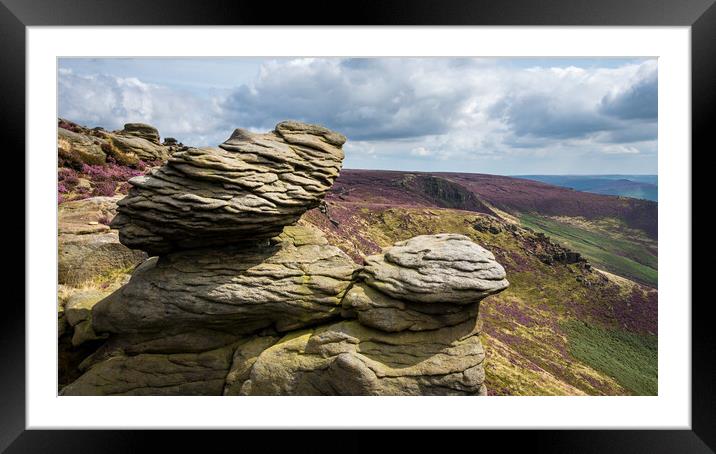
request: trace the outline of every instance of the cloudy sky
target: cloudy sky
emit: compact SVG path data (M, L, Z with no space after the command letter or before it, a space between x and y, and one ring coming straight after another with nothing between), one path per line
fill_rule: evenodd
M656 174L657 168L657 59L493 58L297 58L59 59L59 116L89 126L119 129L125 122L144 122L156 126L163 137L174 137L188 145L219 145L237 126L264 132L286 118L324 125L347 135L345 168L354 168L477 172L509 175L526 174Z

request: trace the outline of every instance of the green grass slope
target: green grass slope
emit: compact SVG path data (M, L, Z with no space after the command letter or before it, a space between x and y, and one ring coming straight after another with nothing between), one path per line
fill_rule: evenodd
M570 339L570 352L575 358L612 377L621 385L639 395L656 395L658 390L657 369L658 362L657 337L651 335L641 336L629 332L617 330L609 330L575 320L571 320L562 324Z
M559 243L579 252L587 258L594 264L616 274L656 287L658 283L657 262L657 256L655 248L650 246L648 238L639 236L638 232L624 232L619 225L601 225L584 221L578 224L566 222L532 214L523 214L518 217L522 225L546 234Z

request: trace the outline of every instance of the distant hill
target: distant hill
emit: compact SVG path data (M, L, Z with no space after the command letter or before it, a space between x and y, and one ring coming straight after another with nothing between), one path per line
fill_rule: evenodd
M442 233L464 234L492 252L505 269L511 286L505 292L488 298L479 305L483 328L482 338L488 355L485 379L491 395L605 395L624 394L651 395L658 393L657 352L658 293L657 286L657 202L581 192L535 181L492 175L343 169L321 207L307 212L302 220L322 229L330 244L336 245L361 264L366 256L380 252L383 247L420 235Z
M600 194L621 196L656 201L658 200L658 177L654 175L520 175L515 177L541 182L585 192Z
M435 206L481 212L491 214L485 203L497 209L513 214L537 214L543 216L581 217L593 221L604 219L617 219L628 228L642 230L649 238L656 239L658 235L657 216L657 203L651 201L618 197L571 190L563 187L520 178L485 174L460 173L387 171L344 169L332 189L332 193L345 199L404 205Z
M524 226L545 234L562 244L581 253L600 268L654 287L657 285L657 270L658 204L651 201L582 192L526 179L484 174L360 170L344 169L325 200L331 205L339 204L343 207L368 207L372 210L403 207L437 207L485 214L516 221ZM335 209L332 215L340 222L342 217L353 216L353 209L350 213ZM354 227L358 229L346 234L360 238L362 228Z

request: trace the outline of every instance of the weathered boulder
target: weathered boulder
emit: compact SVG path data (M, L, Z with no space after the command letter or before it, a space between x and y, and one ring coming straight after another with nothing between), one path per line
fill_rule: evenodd
M63 235L58 238L58 283L78 286L114 271L127 272L147 258L143 251L131 250L120 243L116 232L109 232L100 234L72 235Z
M106 134L109 142L113 148L113 156L120 159L118 160L125 164L133 164L138 160L154 162L155 161L166 161L170 155L170 149L165 146L132 134L125 135L121 132L116 134Z
M89 290L85 291L81 291L73 294L68 297L65 303L64 310L66 319L70 326L75 326L83 321L89 320L91 317L91 312L94 305L102 299L107 296L107 293L97 290Z
M222 395L225 380L232 362L232 354L235 348L233 344L213 350L195 353L157 354L141 354L133 356L116 355L94 365L76 380L62 389L59 395Z
M150 259L137 268L129 283L96 305L93 310L93 324L95 331L120 334L157 333L176 335L181 332L202 328L229 332L236 335L247 334L270 327L282 332L329 320L340 316L340 303L351 282L356 266L352 260L338 248L328 245L324 237L311 230L299 226L289 228L273 242L240 247L232 246L216 249L198 249L178 252Z
M129 271L148 257L144 252L130 249L120 243L118 233L111 230L105 223L114 216L118 197L95 197L76 201L65 202L58 207L58 283L78 286L114 271Z
M436 235L422 235L397 243L392 247L385 249L383 253L366 258L366 265L362 273L367 284L385 294L397 299L413 302L432 303L470 304L505 289L509 285L504 268L496 262L493 254L472 241L467 236L456 234L438 234Z
M261 353L282 339L282 336L254 336L246 338L239 342L234 353L231 367L226 379L223 395L240 395L242 385L248 380L253 367L258 358Z
M95 340L105 339L109 336L106 334L96 334L92 327L91 320L84 320L79 323L73 327L73 333L71 341L71 344L75 347L79 346L88 341Z
M457 325L432 331L388 333L365 327L355 321L344 321L311 329L291 333L257 355L255 351L236 353L229 376L233 379L227 383L226 394L255 395L485 395L483 360L485 356L475 319ZM272 340L256 339L250 347L255 349Z
M58 126L58 153L61 158L74 163L101 164L106 161L106 154L101 147L104 141L98 138L75 132Z
M479 303L466 304L434 303L410 302L393 298L361 282L353 285L346 295L342 302L343 310L342 315L346 318L357 318L362 325L382 330L387 332L432 330L448 326L452 326L477 317Z
M175 152L166 164L145 176L130 179L131 188L127 197L119 202L118 214L111 226L119 230L122 243L132 248L142 249L153 255L165 254L174 250L216 246L272 237L280 233L283 226L295 223L305 211L318 205L338 175L344 155L341 149L346 137L319 126L289 121L280 123L269 133L259 135L238 128L228 140L216 148L190 148Z
M58 206L58 232L60 235L65 234L81 234L104 233L109 232L110 228L107 224L116 214L117 203L122 197L121 195L112 197L94 197L73 201L65 202Z
M70 295L65 304L64 311L66 321L73 328L72 345L78 346L89 340L105 339L107 335L97 335L94 331L91 324L92 309L95 304L106 296L108 292L97 290L85 290Z
M128 123L124 125L124 128L118 133L125 135L130 135L138 137L149 141L158 145L160 144L160 136L158 131L155 127L142 123Z

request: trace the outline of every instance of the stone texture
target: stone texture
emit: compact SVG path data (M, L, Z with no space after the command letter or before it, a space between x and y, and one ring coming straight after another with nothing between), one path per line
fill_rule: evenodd
M80 286L98 277L114 271L126 272L147 258L144 252L130 249L119 243L117 231L98 234L68 235L61 235L58 239L58 283L76 286Z
M62 389L60 395L206 395L222 395L225 379L230 367L235 346L229 345L218 349L197 353L159 354L142 354L131 356L117 355L94 365L76 380Z
M309 330L290 333L274 345L261 352L256 359L254 353L247 355L245 362L235 359L230 374L235 378L230 388L242 395L485 395L483 360L485 356L475 320L470 320L459 325L432 331L388 333L365 327L355 321L343 321ZM247 377L239 387L240 377Z
M249 377L253 366L261 353L265 350L281 340L281 336L254 336L243 340L239 343L233 357L232 365L226 379L224 391L224 395L240 395L241 387Z
M58 234L81 234L102 233L110 231L110 227L99 221L104 221L111 220L116 214L117 203L122 197L121 195L112 197L93 197L80 200L65 202L58 206Z
M101 147L104 141L98 138L78 133L59 127L58 128L58 152L59 156L72 162L92 164L103 164L106 160L106 154Z
M85 320L80 322L73 327L73 333L72 337L71 342L74 347L77 347L88 341L105 339L109 336L106 334L98 334L94 331L92 327L91 320Z
M368 285L394 298L412 302L435 303L472 304L491 294L504 290L509 284L503 267L496 262L493 254L475 243L466 236L456 234L419 235L406 241L399 242L383 251L383 254L375 255L366 258L366 265L362 273Z
M68 297L65 304L64 310L67 321L72 327L83 321L89 320L91 317L91 311L94 305L102 299L107 296L107 293L97 290L88 290L75 293Z
M363 283L358 283L351 287L342 302L343 310L342 315L346 318L356 317L361 324L387 332L432 330L448 326L452 326L477 317L479 307L477 302L465 305L460 305L445 303L431 303L409 302L393 298Z
M154 127L147 124L141 123L128 123L124 125L123 131L122 129L119 134L128 135L132 135L149 141L158 145L160 144L160 136L158 130Z
M129 283L96 305L93 310L93 324L96 331L122 334L166 332L176 334L174 330L213 329L237 334L248 334L271 326L280 331L286 331L338 317L340 313L340 302L350 284L356 265L347 255L335 247L328 245L321 234L303 227L287 227L285 232L270 244L247 247L230 247L182 251L146 261L134 273Z
M90 289L73 293L66 300L64 308L64 317L67 324L72 328L72 338L71 342L74 347L78 346L89 340L105 339L108 335L99 335L94 332L91 321L92 315L92 309L95 304L105 297L110 292Z
M153 255L165 254L174 250L225 245L272 237L280 233L283 226L295 223L305 211L318 205L338 175L344 155L341 149L346 137L319 126L295 122L282 122L271 132L260 135L237 129L228 140L216 148L190 148L175 152L166 164L147 175L133 178L128 196L119 202L118 214L111 227L119 229L121 242L130 247L144 250Z
M148 162L165 161L176 150L176 146L166 146L160 143L158 131L152 126L140 123L129 123L125 125L124 129L110 132L97 128L89 129L63 119L58 119L58 156L78 168L82 164L104 164L110 156L115 162L125 165L134 165L140 160Z
M122 132L107 135L109 141L116 150L116 155L121 156L121 160L126 163L132 163L135 158L139 160L151 162L158 161L164 161L168 159L170 155L170 149L167 147L141 137L132 134L126 135Z
M143 251L131 250L119 242L118 232L112 230L100 221L106 222L115 215L116 203L120 197L96 197L75 201L65 202L58 207L58 283L76 286L82 285L98 277L117 270L126 271L146 260L147 256Z

